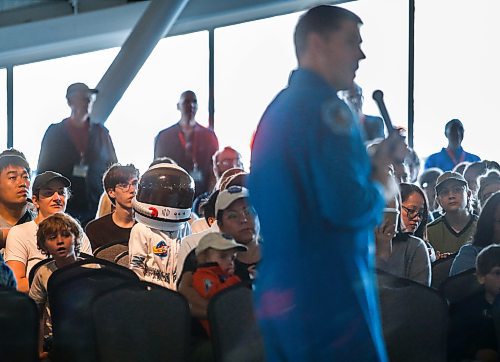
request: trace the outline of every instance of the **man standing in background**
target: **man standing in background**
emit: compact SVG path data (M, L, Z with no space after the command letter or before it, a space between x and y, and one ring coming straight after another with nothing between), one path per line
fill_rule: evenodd
M162 157L166 156L172 158L176 163L187 171L195 181L195 197L207 191L211 190L215 183L215 178L212 168L212 155L217 151L219 146L217 138L215 134L212 130L202 126L196 122L195 117L198 108L198 104L196 95L192 90L187 90L181 94L177 107L181 114L181 118L178 123L168 128L163 130L155 137L154 158Z
M95 217L100 196L103 192L102 177L104 173L110 165L117 162L115 150L109 132L102 124L90 122L89 115L98 90L90 88L84 83L73 83L67 89L66 98L71 111L71 116L58 123L50 125L43 138L38 161L37 173L39 174L45 171L56 171L71 180L71 197L68 202L67 213L78 219L83 227Z

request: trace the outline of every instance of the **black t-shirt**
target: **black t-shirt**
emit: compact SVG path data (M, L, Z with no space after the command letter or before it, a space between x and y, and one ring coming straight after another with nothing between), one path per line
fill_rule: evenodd
M100 246L110 243L115 242L121 243L128 244L130 236L131 228L124 228L120 227L114 223L112 218L112 214L109 214L102 217L92 221L86 226L85 231L90 241L93 250Z
M448 351L449 361L460 361L464 359L474 359L475 354L478 350L485 349L492 349L498 351L495 332L494 322L491 311L492 305L487 302L485 298L485 290L481 291L461 301L450 306L450 324L448 340Z

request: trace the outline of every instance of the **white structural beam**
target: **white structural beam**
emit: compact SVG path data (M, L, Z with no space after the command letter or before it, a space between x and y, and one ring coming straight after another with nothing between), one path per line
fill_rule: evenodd
M0 67L23 64L118 46L122 45L149 5L149 0L100 10L10 26L0 27ZM192 32L300 11L326 2L319 0L191 0L168 34L175 35ZM349 0L330 0L329 3L341 3Z
M189 0L153 0L123 45L120 51L96 87L101 94L97 99L92 111L91 118L94 122L104 123L128 87L163 35L167 34L185 7Z

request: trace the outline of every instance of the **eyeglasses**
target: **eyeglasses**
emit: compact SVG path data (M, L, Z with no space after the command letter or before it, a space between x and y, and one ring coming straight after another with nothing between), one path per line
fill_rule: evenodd
M409 219L414 219L418 216L421 219L423 219L424 211L423 209L419 210L413 209L408 208L402 205L401 206L406 212Z
M67 196L67 192L66 188L61 188L57 189L40 189L39 194L41 197L48 198L54 195L54 193L58 193L59 196Z
M462 193L465 189L465 186L461 185L462 186L454 186L450 188L442 188L438 190L437 191L438 196L445 196L449 194L450 192L455 195Z
M138 180L136 179L128 183L118 183L116 186L116 187L125 192L130 191L131 187L135 187L133 188L136 189L138 185Z

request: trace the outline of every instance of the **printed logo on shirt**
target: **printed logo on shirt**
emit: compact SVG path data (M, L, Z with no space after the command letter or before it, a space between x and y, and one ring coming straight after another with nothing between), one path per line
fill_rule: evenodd
M163 240L162 240L155 246L153 246L153 253L158 256L162 258L165 257L167 257L169 253L168 247L165 241Z
M346 104L341 101L337 99L331 99L323 104L322 111L322 119L325 124L336 134L342 135L346 135L350 134L355 126L352 113Z
M213 282L211 280L207 279L204 280L205 292L208 292L211 288L213 284Z

